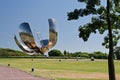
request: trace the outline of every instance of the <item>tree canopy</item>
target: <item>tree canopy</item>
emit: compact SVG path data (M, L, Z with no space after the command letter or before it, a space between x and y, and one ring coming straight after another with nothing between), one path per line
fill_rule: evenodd
M107 29L108 31L107 20L107 12L106 7L103 3L102 5L103 1L102 3L101 0L78 0L78 2L81 2L86 4L85 8L76 9L73 11L68 13L68 20L76 20L80 18L80 17L89 16L87 15L92 15L91 22L87 23L86 24L82 26L80 24L79 29L79 37L83 39L85 41L87 41L90 36L91 33L95 33L99 32L100 34L104 34ZM120 2L117 2L120 0L111 0L110 3L110 18L113 31L112 30L113 36L113 46L115 46L120 38L119 30L120 28L120 5L119 7L120 3L119 5ZM109 37L107 34L104 38L104 42L101 44L107 48L109 48Z
M115 58L118 60L120 60L120 46L116 47L114 49Z
M60 50L57 50L55 49L48 52L49 57L50 56L63 56L63 55Z
M25 54L25 53L20 51L14 50L7 48L0 48L0 57L4 57L13 56L27 56L27 54Z

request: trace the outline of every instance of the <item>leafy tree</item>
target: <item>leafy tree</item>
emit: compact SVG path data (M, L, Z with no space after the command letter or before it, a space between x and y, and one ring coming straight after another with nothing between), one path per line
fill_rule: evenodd
M101 59L107 59L108 57L109 56L105 53L103 53L99 51L98 52L94 52L93 54L94 58Z
M89 58L89 54L85 52L82 53L77 56L80 57Z
M67 53L68 58L71 58L72 57L72 53L68 52Z
M90 57L88 53L86 52L74 52L76 53L72 53L72 57L80 57L89 58Z
M86 7L84 8L79 9L75 9L74 11L68 13L68 20L76 20L80 18L78 17L85 17L83 16L93 15L92 19L91 17L91 22L79 27L79 37L83 39L85 41L87 41L91 33L95 33L99 32L100 34L104 34L104 33L107 29L108 33L109 34L104 37L104 42L101 44L107 48L109 48L108 66L109 70L109 80L115 80L115 72L114 68L113 53L113 48L117 43L120 37L119 31L118 31L120 27L120 0L107 0L107 7L103 5L102 5L101 1L103 0L78 0L78 2L82 2L86 4Z
M66 56L67 55L67 51L65 49L64 51L64 56Z
M120 61L120 47L115 47L114 49L114 53L118 61L119 59Z
M63 55L60 50L54 50L56 49L49 51L48 54L50 56L63 56Z
M10 49L6 48L0 48L0 57L4 57L15 56L28 56L28 55L20 51Z
M79 54L83 53L81 52L76 52L71 55L74 57L79 57Z

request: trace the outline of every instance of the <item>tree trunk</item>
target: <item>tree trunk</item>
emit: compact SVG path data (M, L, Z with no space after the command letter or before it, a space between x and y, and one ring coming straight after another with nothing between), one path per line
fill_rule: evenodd
M113 54L113 41L112 34L112 30L110 22L110 16L109 15L110 11L109 8L110 10L109 4L109 0L107 0L107 20L108 26L109 40L109 51L108 64L109 78L109 80L116 80L115 77L115 71L114 67Z

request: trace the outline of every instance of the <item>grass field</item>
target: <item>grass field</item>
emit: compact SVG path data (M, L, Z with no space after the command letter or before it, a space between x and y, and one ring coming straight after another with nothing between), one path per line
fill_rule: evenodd
M43 77L56 80L108 80L108 73L107 60L99 60L91 61L88 59L78 59L80 60L72 59L61 59L61 61L58 59L29 59L21 58L23 59L7 58L0 58L0 65L7 66L8 66L9 63L11 65L9 66L15 68L25 71L34 75ZM120 80L120 61L115 61L116 76L116 80ZM31 72L31 69L34 68L34 72Z

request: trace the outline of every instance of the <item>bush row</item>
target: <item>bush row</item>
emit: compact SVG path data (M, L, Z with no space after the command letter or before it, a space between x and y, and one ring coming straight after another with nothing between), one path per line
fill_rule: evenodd
M89 58L93 57L97 59L107 59L108 58L108 54L104 53L98 51L98 52L89 53L85 52L80 52L70 53L66 51L63 52L63 53L59 50L54 49L54 50L49 51L48 54L50 58L56 57L57 58ZM14 57L19 58L44 58L47 56L35 55L30 56L23 52L15 50L9 49L8 48L6 49L0 48L0 57L3 57L16 58Z

